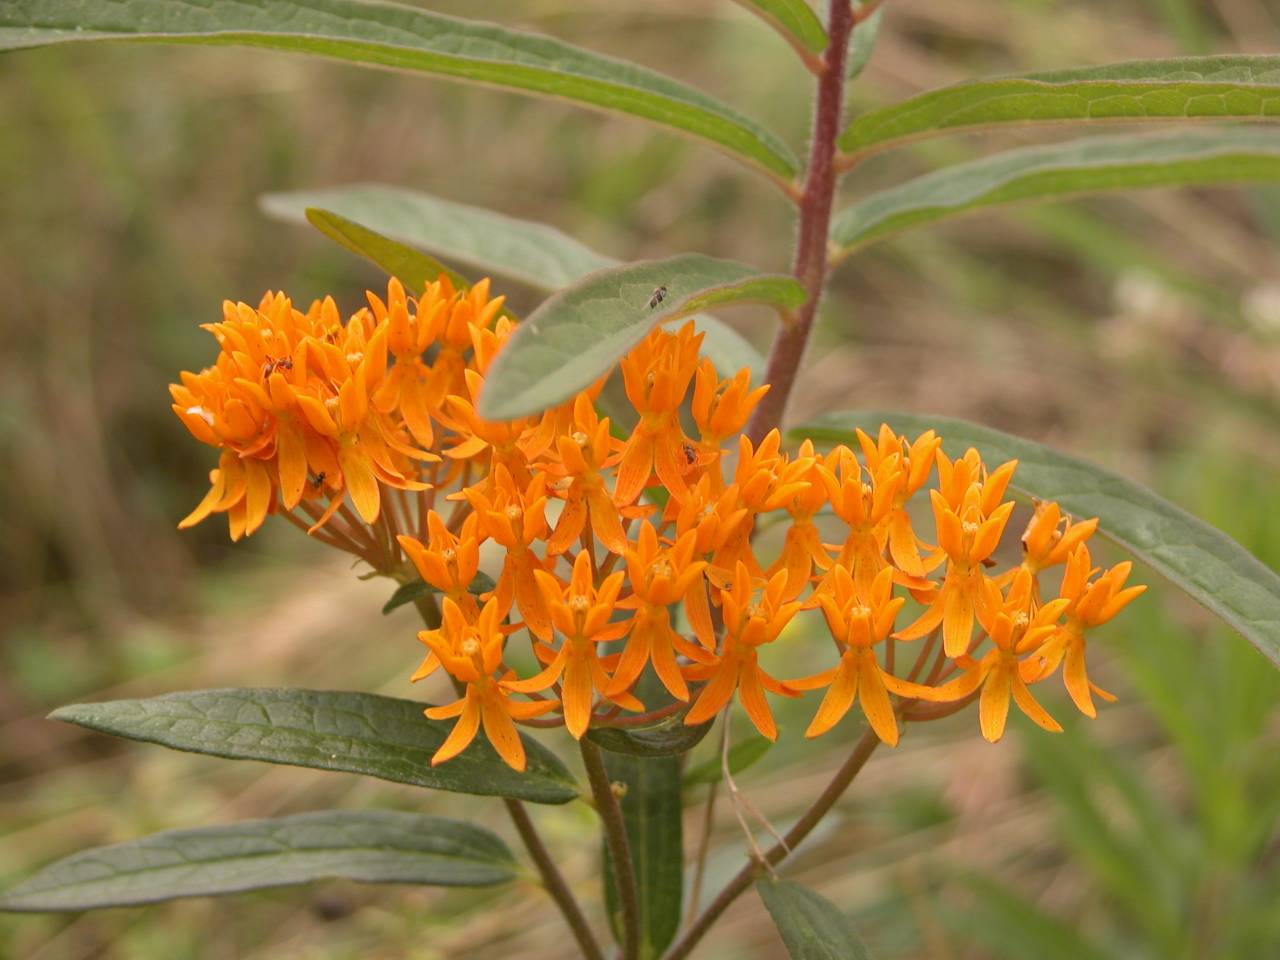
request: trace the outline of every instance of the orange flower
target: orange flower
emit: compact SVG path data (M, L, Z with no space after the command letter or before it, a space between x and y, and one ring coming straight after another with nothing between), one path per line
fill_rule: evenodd
M541 436L531 429L533 422L529 419L496 422L485 420L478 415L475 405L484 383L482 375L469 369L463 372L469 399L454 395L446 398L448 409L455 419L458 433L466 439L444 451L446 456L455 460L479 461L482 454L488 453L487 463L483 462L481 491L492 494L491 482L500 468L506 470L519 486L526 486L531 479L530 461L544 451L550 438Z
M1032 576L1026 571L1018 571L1006 600L994 582L987 580L982 583L982 596L977 608L980 622L991 638L993 646L977 663L965 654L956 661L966 670L961 676L937 688L925 691L919 698L943 702L964 699L980 687L979 719L983 737L991 742L997 742L1003 735L1007 720L1010 697L1026 715L1043 728L1052 732L1061 732L1061 727L1032 696L1017 659L1040 646L1056 629L1058 620L1067 604L1065 600L1055 600L1030 613Z
M479 533L479 517L473 513L465 518L458 536L451 533L440 516L432 509L427 516L429 544L425 545L415 538L399 534L397 540L425 582L458 605L468 620L474 622L479 612L477 601L469 589L478 572L481 539Z
M796 491L783 506L791 518L780 554L768 571L771 576L779 570L787 571L786 599L794 599L808 586L815 566L824 571L831 567L832 561L822 544L814 518L828 502L828 490L822 476L823 467L833 466L837 456L834 452L825 459L814 455L812 441L805 439L796 455L802 461L811 461L810 465L798 478L808 486Z
M1038 606L1041 601L1039 583L1034 577L1047 568L1066 563L1076 546L1088 540L1096 530L1099 522L1097 518L1076 522L1062 513L1060 506L1054 501L1035 500L1033 515L1022 537L1024 555L1021 567L1026 569L1033 575L1033 605ZM1017 571L1015 567L996 580L1003 586L1010 582Z
M895 454L879 462L874 469L866 468L867 480L863 479L864 470L851 450L842 446L834 449L818 473L826 487L833 512L848 526L849 531L834 561L849 572L861 594L868 595L873 581L889 564L885 557L889 519L896 509L896 497L904 482L900 456ZM906 583L920 589L930 588L929 583L918 578L904 577ZM830 589L830 572L819 587L819 593Z
M914 577L924 577L929 568L918 552L921 546L932 549L918 538L912 528L910 517L905 508L906 503L928 480L942 439L931 430L926 431L911 444L902 436L895 436L888 425L882 423L875 441L860 429L855 431L867 462L868 471L874 476L878 474L883 463L893 456L898 458L903 476L901 483L894 490L891 509L885 517L889 550L894 563L905 573Z
M502 617L494 600L488 602L474 625L468 623L455 603L446 598L443 607L443 622L440 630L420 632L420 637L453 677L466 684L465 694L451 704L427 708L424 715L433 720L458 718L451 732L432 757L432 765L436 766L454 757L469 745L482 724L488 740L507 764L517 771L524 771L526 763L525 751L513 720L530 718L550 711L558 705L555 700L524 702L512 700L504 688L500 676L505 638L500 625Z
M341 491L349 491L361 515L370 523L379 516L379 482L403 489L423 489L415 462L439 459L412 446L397 420L369 409L369 395L386 373L386 328L362 310L344 328L331 298L315 304L303 315L282 295L266 295L257 310L244 305L224 304L222 323L207 325L222 349L214 367L197 374L183 373L181 385L171 386L175 412L199 440L235 452L240 462L223 455L206 499L181 525L190 526L216 510L228 512L234 538L255 531L278 498L286 510L293 510L305 496L318 495L327 488L336 496L316 526L323 524L342 501ZM307 471L319 478L312 489Z
M981 478L984 471L972 447L963 459L956 461L954 467L939 450L937 457L942 482L939 491L930 491L939 544L949 560L943 585L932 605L913 624L897 635L902 640L918 639L942 623L945 654L953 659L966 653L972 640L975 609L982 599L986 577L983 564L997 548L1014 503L999 503L1017 461L1004 464L988 478ZM956 481L962 477L970 478L962 493Z
M545 481L542 475L534 476L522 491L518 489L505 467L500 465L494 470L492 499L473 487L465 493L479 517L479 528L485 537L493 539L506 550L503 567L494 592L501 616L505 617L514 602L530 632L543 641L549 641L552 636L551 620L544 597L538 586L535 573L543 570L544 562L532 551L532 545L547 535Z
M697 467L712 477L712 483L718 489L724 485L719 467L723 443L741 431L761 399L769 390L768 384L750 390L751 370L743 369L727 380L720 379L711 360L703 357L697 368L691 405L692 418L699 432Z
M635 548L628 545L625 556L632 595L617 603L619 608L634 608L637 612L631 624L629 637L606 693L614 695L627 691L639 677L647 663L652 662L657 675L669 692L680 701L688 700L689 692L676 657L677 651L697 660L706 656L672 630L669 608L683 599L700 576L707 563L692 560L697 535L691 530L667 550L660 549L657 535L650 523L643 521Z
M843 651L838 666L810 677L786 682L794 690L808 690L830 686L805 735L811 739L833 728L858 699L869 724L883 742L895 747L900 737L889 692L917 699L926 688L901 680L881 668L874 647L890 635L895 617L906 599L893 596L894 571L888 566L878 574L865 592L861 591L845 566L837 565L832 568L831 589L818 597L831 634Z
M560 478L552 487L563 492L564 507L554 532L548 543L548 552L554 555L561 554L580 538L589 516L593 533L614 553L621 554L627 549L627 541L617 507L609 495L601 472L611 460L615 444L610 434L610 419L599 419L589 395L580 394L573 403L574 432L557 436L555 445L561 462L549 468L551 473Z
M1044 644L1035 657L1024 665L1024 677L1032 681L1043 679L1052 674L1060 663L1064 663L1063 676L1068 693L1079 710L1091 718L1097 716L1091 692L1111 702L1116 698L1089 681L1085 661L1085 632L1110 620L1146 589L1145 585L1122 587L1132 571L1132 562L1124 561L1097 577L1099 570L1091 567L1091 558L1087 545L1080 543L1068 559L1060 590L1066 621Z
M535 572L539 588L557 630L565 639L558 651L539 650L540 655L551 654L547 668L528 680L509 681L504 685L511 691L531 693L546 689L562 677L562 701L566 728L575 739L581 739L590 722L594 689L626 709L643 710L643 705L631 695L621 692L608 695L609 678L597 648L600 643L618 639L625 635L630 625L630 621L610 622L625 575L621 570L611 574L596 589L593 580L591 556L584 550L576 556L570 582L566 589L552 574L540 569Z
M720 552L732 537L737 536L742 526L750 522L750 511L740 505L737 484L731 485L717 497L711 496L712 482L710 475L704 475L698 482L690 497L678 506L675 535L677 540L692 532L695 536L694 556L703 557ZM715 650L715 631L708 594L705 568L685 594L685 611L691 627L704 647L709 650Z
M780 453L781 434L775 428L762 439L757 449L746 435L740 436L738 460L733 482L725 493L737 490L737 502L745 511L745 515L716 549L711 560L713 570L721 571L727 576L741 561L753 576L763 576L763 571L752 550L751 544L755 515L778 509L809 489L809 482L804 479L814 462L812 457L790 460Z
M736 690L751 721L761 734L771 740L777 740L777 729L765 694L766 690L786 696L797 696L794 691L762 670L757 662L757 648L775 640L800 607L798 603L784 601L787 579L785 571L778 572L767 582L759 599L755 600L752 579L745 563L738 563L732 582L721 593L725 630L722 648L718 657L711 663L693 665L685 671L690 678L708 681L685 717L685 724L694 725L708 721L729 703Z
M695 372L703 335L696 333L691 320L673 335L659 328L654 330L620 362L627 396L640 418L625 445L616 476L614 499L621 507L633 503L655 474L675 500L684 501L690 492L684 478L688 464L685 449L690 444L679 423L679 410Z

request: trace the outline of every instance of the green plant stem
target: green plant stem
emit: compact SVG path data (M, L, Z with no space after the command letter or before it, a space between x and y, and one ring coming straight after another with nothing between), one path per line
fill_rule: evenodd
M505 803L511 819L540 875L545 889L559 908L570 928L579 946L584 960L604 960L604 955L580 907L544 844L522 802L514 799L505 799Z
M822 58L823 68L819 75L808 170L799 203L799 220L792 274L806 287L807 301L790 317L786 318L773 343L763 381L771 385L747 426L746 433L756 444L773 429L780 427L815 319L827 275L830 221L838 173L835 167L836 144L843 113L846 56L849 39L858 20L849 0L831 0L828 21L829 45Z
M770 848L764 855L764 862L752 859L737 873L690 926L665 956L665 960L681 960L687 956L725 910L766 870L780 862L800 844L836 803L866 763L880 742L875 732L868 727L848 758L815 802L786 833L781 842Z
M600 748L586 738L580 741L581 752L597 811L601 818L607 847L613 867L615 883L622 915L622 960L637 960L639 953L640 929L639 898L633 864L619 800L612 788Z
M580 906L548 851L522 801L505 798L504 803L513 824L540 875L544 887L563 915L581 950L584 960L604 960L604 956ZM430 629L437 629L441 622L439 609L434 593L416 599L415 604L426 626ZM460 684L455 680L455 690Z

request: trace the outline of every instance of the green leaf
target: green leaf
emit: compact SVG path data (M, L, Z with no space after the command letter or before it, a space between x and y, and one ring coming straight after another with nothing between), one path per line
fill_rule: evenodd
M851 39L846 61L846 83L855 80L863 71L870 61L876 45L883 16L883 9L877 9L869 18L857 25Z
M384 605L381 612L385 615L400 607L436 592L430 585L421 580L415 580L400 585ZM478 571L468 588L468 592L477 595L496 590L496 584L490 576L482 571Z
M167 831L134 841L87 850L56 861L0 897L0 909L11 911L65 911L147 904L184 897L216 895L300 884L332 877L371 883L404 883L452 886L488 886L513 881L518 866L506 844L490 831L464 822L403 812L334 810L195 829Z
M1280 180L1280 134L1257 129L1233 128L1156 137L1091 138L1048 146L1019 149L942 169L871 195L840 212L832 228L832 241L842 254L903 229L959 215L970 210L1028 200L1042 200L1108 191L1155 187L1226 184Z
M728 764L731 775L735 775L748 768L761 759L772 745L772 741L757 734L733 744L729 750ZM718 754L688 770L684 775L683 780L685 788L700 784L710 784L719 782L723 776L723 764L721 758Z
M620 802L640 898L641 944L640 957L644 960L657 960L674 939L679 927L683 896L683 854L680 761L676 756L649 758L606 752L605 763L611 782L625 784L625 792ZM606 904L611 925L617 935L621 929L620 907L613 879L613 868L606 848L602 854L605 858Z
M69 705L54 711L51 717L102 732L182 750L234 759L245 759L368 775L391 781L472 794L501 796L543 803L564 803L579 796L577 785L561 761L541 744L523 737L529 765L522 774L510 769L481 735L459 756L434 768L429 759L452 729L453 721L433 721L423 717L423 703L369 694L288 689L216 689L174 693L151 698Z
M1280 118L1280 56L1217 56L1141 61L969 82L925 93L858 117L842 134L837 144L847 153L863 156L927 136L1013 124L1122 122Z
M794 960L871 960L872 955L843 913L828 900L801 885L777 878L765 877L756 882L756 888L781 935L789 956Z
M587 248L575 239L548 225L512 218L485 209L447 201L419 192L373 184L359 184L322 190L269 194L262 198L262 207L271 215L293 222L307 221L309 208L320 208L388 242L395 241L466 263L484 272L504 275L544 291L558 291L595 271L619 265L619 261ZM752 369L754 382L761 382L765 362L757 350L736 331L714 317L703 314L693 317L698 328L707 334L703 349L722 375L729 376L745 367ZM398 276L392 260L372 256L378 245L368 243L360 250L347 241L354 235L348 228L341 237L325 229L326 234Z
M465 289L471 285L467 279L431 256L383 236L333 212L316 208L308 208L305 213L306 220L319 231L348 250L371 261L392 276L397 277L411 291L419 291L442 275L447 276L455 287Z
M760 273L750 266L695 254L686 254L662 260L640 262L599 271L548 299L524 321L492 362L480 400L480 415L490 420L505 420L538 413L570 398L603 375L654 326L663 321L681 318L716 305L739 302L759 302L790 310L804 301L804 289L793 277Z
M828 44L828 36L821 22L805 0L737 0L741 5L750 9L795 45L815 54L823 54Z
M683 864L681 759L674 754L650 757L628 753L607 752L603 755L610 782L625 786L620 803L640 899L641 960L657 960L673 940L679 928L683 897ZM607 846L603 844L605 896L608 917L616 939L621 942L621 911L613 878L614 870ZM652 669L648 667L636 685L636 694L652 708L674 702Z
M262 207L271 215L295 222L303 222L308 208L324 209L394 240L488 272L496 272L544 290L558 290L593 272L613 265L617 262L592 250L551 226L515 219L482 208L451 202L420 192L373 184L357 184L327 189L269 194L262 198Z
M776 136L706 94L649 69L584 50L550 37L516 31L492 24L451 17L404 5L368 0L182 0L11 0L0 6L0 50L28 48L60 43L111 40L248 46L313 54L364 64L402 69L565 99L599 109L633 115L711 143L727 153L782 178L791 178L798 168L789 148Z
M591 727L586 736L606 751L646 758L653 758L683 754L698 744L710 730L714 721L692 726L685 724L682 715L675 715L644 726L620 727Z
M422 579L401 584L383 606L382 613L385 615L402 606L434 593L434 589Z
M944 439L945 448L954 456L973 445L989 464L1016 458L1020 462L1010 488L1030 496L1057 501L1065 511L1078 517L1100 517L1099 533L1144 562L1234 628L1276 664L1280 666L1280 577L1228 536L1130 480L1068 454L982 426L950 418L875 411L854 411L828 415L817 422L790 430L793 438L806 437L829 442L852 442L854 426L873 431L885 421L897 432L914 436L933 427Z

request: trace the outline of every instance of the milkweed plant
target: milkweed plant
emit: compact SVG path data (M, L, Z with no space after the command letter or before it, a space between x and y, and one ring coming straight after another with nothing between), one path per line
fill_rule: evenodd
M1227 537L1127 479L1030 441L945 417L854 409L795 424L785 417L831 269L871 242L981 207L1122 188L1280 180L1280 134L1255 121L1280 118L1280 56L1230 56L1146 61L969 81L847 119L844 94L871 56L883 14L880 4L830 0L824 21L802 0L742 1L791 45L815 84L812 131L803 167L782 140L719 101L662 74L537 35L374 0L12 0L0 8L0 48L112 41L248 44L501 86L641 118L717 148L775 184L796 207L793 271L783 276L695 253L621 265L550 229L399 189L365 185L266 198L270 213L306 221L391 274L386 286L344 310L329 296L304 303L272 290L253 303L227 301L208 318L212 363L171 385L172 410L194 440L217 452L208 488L180 528L221 517L235 541L282 521L396 584L388 606L414 604L424 628L404 641L405 673L446 676L453 694L434 704L358 693L283 689L204 690L60 708L54 718L182 750L357 773L432 789L501 797L532 866L585 958L686 958L738 897L755 887L792 957L869 955L840 909L778 874L881 746L898 747L917 725L973 709L977 735L998 742L1014 709L1051 734L1061 729L1041 696L1063 686L1073 709L1093 718L1113 697L1088 677L1092 632L1142 596L1130 560L1101 564L1100 540L1144 562L1280 662L1280 578ZM344 877L360 881L479 886L511 882L522 868L502 838L474 824L403 812L328 811L171 832L61 859L2 895L6 910L82 910ZM775 831L740 784L728 717L739 709L765 742L780 737L771 704L781 697L806 701L809 725L782 735L836 739L847 756L786 832ZM904 181L835 211L836 187L868 157L925 137L1004 126L1091 128L1178 120L1195 129L1091 137L1005 151ZM682 772L689 751L709 734L720 743L707 804L730 803L743 826L741 866L720 889L703 891L707 837L686 864L681 831ZM608 924L585 913L525 806L581 800L598 813ZM743 301L776 307L777 329L766 360L707 309ZM513 316L493 280L469 280L435 255L552 291L528 317ZM813 647L790 672L761 654L789 631ZM581 779L561 757L579 753Z

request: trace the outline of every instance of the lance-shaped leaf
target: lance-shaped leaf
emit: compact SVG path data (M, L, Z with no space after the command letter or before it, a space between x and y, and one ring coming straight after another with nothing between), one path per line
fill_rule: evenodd
M504 420L534 414L565 401L600 378L659 322L681 318L716 305L746 302L765 303L787 311L800 305L806 296L803 288L793 277L762 273L744 264L692 253L661 260L639 262L597 272L548 299L521 324L492 362L480 400L480 415L493 420Z
M798 884L785 880L767 877L756 882L756 889L778 929L789 956L794 960L871 960L872 955L845 915L824 897Z
M158 697L69 705L54 711L50 717L110 734L197 753L368 775L391 781L470 794L493 795L544 803L564 803L578 796L578 787L561 761L541 744L523 737L528 760L526 770L520 774L506 765L482 736L458 757L433 768L429 760L453 727L451 721L428 721L419 702L362 693L280 689L214 689L167 694Z
M1075 122L1120 122L1280 118L1280 56L1217 56L1141 61L975 81L931 91L858 117L843 133L838 142L843 152L863 156L924 137L999 126Z
M677 756L646 758L606 752L605 760L610 782L625 785L620 802L640 898L641 935L640 954L642 960L657 960L674 939L679 927L683 896L683 857L680 761ZM613 879L613 870L607 849L602 852L605 859L606 901L609 918L616 935L621 932L621 909Z
M876 9L871 16L857 25L850 41L846 63L846 82L850 82L857 78L866 68L874 52L883 16L883 9Z
M743 6L751 10L767 22L794 46L813 54L820 54L827 48L828 36L822 24L806 0L736 0Z
M790 435L832 442L853 442L855 426L874 432L883 421L896 431L913 437L930 428L938 430L950 455L959 455L973 445L989 464L1017 458L1019 464L1010 487L1026 495L1057 501L1066 512L1078 517L1100 517L1099 533L1147 564L1238 631L1272 661L1280 666L1280 577L1225 534L1128 479L1083 460L989 428L950 418L875 411L857 411L827 415L817 422L795 428Z
M87 850L57 861L0 896L0 909L11 911L65 911L147 904L184 897L218 895L339 878L370 883L401 883L455 886L488 886L515 879L517 864L505 843L490 831L464 822L403 812L334 810L196 829L167 831L134 841Z
M343 187L265 195L261 205L271 215L294 222L310 221L334 239L398 276L393 266L399 261L385 248L394 241L470 265L480 271L505 275L541 290L554 291L566 287L593 272L618 265L619 261L590 249L568 235L548 225L510 217L481 208L448 201L419 192L373 184L358 184ZM699 330L705 332L704 351L724 377L749 367L757 384L763 375L764 362L758 351L731 327L710 315L700 314L693 318ZM310 209L323 209L326 217L352 225L328 229L313 219ZM366 243L351 228L363 229Z
M198 3L172 0L9 0L0 6L0 50L102 40L250 46L320 55L346 61L409 70L531 93L558 97L592 107L637 116L710 143L732 156L784 179L796 172L796 163L788 147L773 134L702 92L649 69L584 50L553 38L429 12L415 7L376 0L202 0Z
M1230 184L1280 180L1280 133L1257 129L1235 128L1155 137L1105 137L1016 150L945 168L871 195L840 212L832 227L832 241L840 255L906 228L953 217L972 210L1024 201L1055 199L1101 192L1157 187Z

